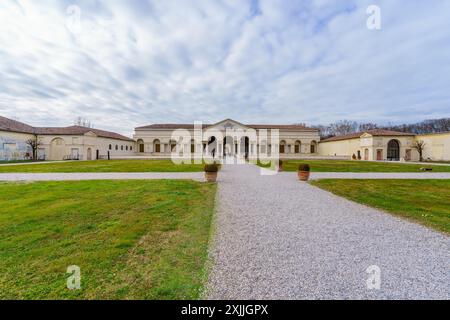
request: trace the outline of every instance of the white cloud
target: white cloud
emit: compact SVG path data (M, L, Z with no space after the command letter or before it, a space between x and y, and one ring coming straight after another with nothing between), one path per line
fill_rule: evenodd
M449 1L403 3L385 0L376 2L381 7L382 27L380 31L366 30L366 9L373 1L292 1L280 0L188 1L62 1L2 0L0 6L0 114L17 118L34 125L68 125L78 116L89 118L99 127L129 134L134 126L160 122L218 121L229 116L243 122L296 122L325 123L344 118L365 121L403 122L421 120L425 118L450 116L450 82ZM76 4L81 10L81 34L69 32L67 8Z

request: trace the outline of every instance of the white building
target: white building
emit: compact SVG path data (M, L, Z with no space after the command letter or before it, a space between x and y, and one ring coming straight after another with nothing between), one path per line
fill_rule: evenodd
M154 158L169 158L176 149L180 139L176 138L177 134L184 136L181 148L182 152L197 154L207 153L218 158L223 158L224 156L253 157L261 153L271 155L277 150L282 158L298 158L307 155L317 156L320 137L317 129L308 128L302 125L267 125L243 124L231 119L226 119L214 124L203 124L195 130L195 124L154 124L135 128L134 138L136 142L137 155ZM272 135L276 133L280 134L274 140ZM200 130L201 136L196 136Z
M111 157L129 156L134 155L134 149L135 145L134 140L113 132L78 126L60 127L33 127L17 121L0 116L0 160L20 160L32 158L32 149L27 143L28 139L39 141L37 152L38 159L43 160L62 160L66 159L89 160L99 159L108 157L108 152Z

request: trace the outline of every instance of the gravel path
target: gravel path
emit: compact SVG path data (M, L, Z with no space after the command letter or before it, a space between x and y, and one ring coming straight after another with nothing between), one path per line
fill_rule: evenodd
M235 166L225 166L219 175L218 208L215 239L211 249L212 267L205 297L212 299L420 299L449 299L450 273L450 237L382 212L344 199L283 174L272 176L261 176L257 167L249 165ZM381 271L381 286L379 290L367 288L366 281L370 275L365 270L372 265L377 265Z
M49 181L98 180L117 180L130 179L134 180L153 179L190 179L198 181L204 181L204 172L149 172L147 173L0 173L0 181Z

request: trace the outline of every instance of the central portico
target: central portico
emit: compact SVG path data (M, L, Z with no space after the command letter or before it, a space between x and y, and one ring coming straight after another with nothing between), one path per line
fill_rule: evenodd
M187 124L154 124L135 128L134 138L137 144L138 156L157 158L170 158L172 152L180 150L194 154L207 155L217 158L233 156L240 158L256 157L260 154L271 155L280 152L280 157L289 158L295 158L304 155L315 155L318 151L319 134L318 130L299 125L244 124L231 119L226 119L214 124L203 124L199 123Z

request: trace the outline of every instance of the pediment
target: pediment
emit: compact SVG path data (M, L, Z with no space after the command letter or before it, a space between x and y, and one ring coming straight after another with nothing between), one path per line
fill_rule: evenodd
M86 136L97 137L97 133L96 135L93 131L89 131L84 134Z
M361 138L369 138L374 137L372 135L366 132L367 133L363 133L360 137Z
M230 119L226 119L219 122L208 127L207 129L227 130L246 130L250 129L250 128L243 124L234 120Z

